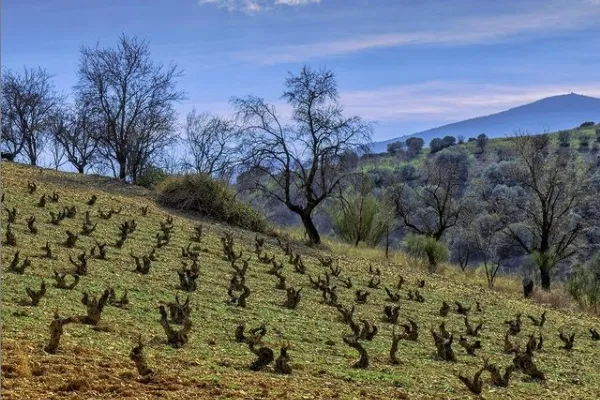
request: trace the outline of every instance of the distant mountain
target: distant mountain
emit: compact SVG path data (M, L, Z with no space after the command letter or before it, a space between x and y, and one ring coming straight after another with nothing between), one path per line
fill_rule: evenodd
M546 98L491 115L474 118L450 124L381 142L375 142L371 147L373 152L385 152L388 144L399 140L403 141L410 137L419 137L423 138L427 147L432 139L439 138L449 135L456 137L462 135L466 139L484 133L490 138L503 137L512 133L516 130L526 131L532 134L542 133L546 131L555 131L577 127L585 121L600 122L600 99L572 93L571 94L554 96Z

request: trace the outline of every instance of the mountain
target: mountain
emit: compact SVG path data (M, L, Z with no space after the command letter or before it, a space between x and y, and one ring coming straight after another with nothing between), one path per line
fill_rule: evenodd
M462 134L465 138L474 137L484 132L489 138L504 137L512 133L516 130L526 131L532 134L555 131L577 127L584 121L600 121L600 99L573 93L571 94L554 96L546 98L498 113L466 120L385 141L373 143L371 147L373 152L385 152L388 144L399 140L403 141L410 137L423 137L426 147L433 138L441 138L448 135L457 137Z

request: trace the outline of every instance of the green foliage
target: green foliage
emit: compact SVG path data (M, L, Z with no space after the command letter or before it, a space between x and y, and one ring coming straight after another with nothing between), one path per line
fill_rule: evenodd
M568 286L569 292L578 303L583 307L592 307L597 313L600 302L600 253L595 255L592 259L585 264L576 267L569 279Z
M348 242L356 245L362 241L371 246L376 246L389 228L390 224L389 212L387 213L381 202L372 194L365 195L353 193L348 193L343 200L338 200L330 207L328 212L332 219L334 230L339 237Z
M168 177L168 175L165 171L160 168L151 166L144 171L137 179L135 183L138 185L145 187L149 189L155 189L162 181Z
M579 143L580 149L586 149L589 147L590 137L590 136L586 134L582 134L579 138Z
M392 155L401 153L404 149L404 142L400 141L396 141L398 142L389 143L387 146L387 152Z
M170 207L197 212L221 222L257 232L264 232L267 227L266 219L257 211L248 205L236 199L235 194L227 183L214 180L206 174L191 174L180 176L170 176L159 185L160 196L159 201L163 204Z
M571 133L570 131L566 130L558 132L558 137L559 145L562 147L567 147L570 145Z
M341 199L335 200L329 208L328 212L332 219L334 230L340 238L357 246L360 242L364 242L371 246L376 246L380 241L384 234L389 230L391 222L391 212L385 201L380 201L372 192L373 186L373 182L368 175L361 175L346 191Z
M424 141L422 138L416 137L411 137L406 140L405 144L407 149L407 153L408 153L410 157L414 157L420 153L424 145Z
M409 235L405 240L406 251L410 255L427 260L429 264L429 268L431 272L435 272L439 264L448 261L449 257L449 252L445 245L434 238L430 236L420 235Z

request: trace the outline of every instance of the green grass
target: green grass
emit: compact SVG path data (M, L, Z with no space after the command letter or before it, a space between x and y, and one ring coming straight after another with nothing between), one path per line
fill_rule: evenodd
M307 275L296 274L286 261L284 271L289 285L303 288L303 298L297 310L282 308L286 292L275 289L275 278L265 273L269 266L259 263L252 251L254 233L203 221L206 234L203 245L209 251L201 255L199 289L191 294L193 327L188 344L177 350L166 345L157 310L158 303L172 301L177 290L182 246L187 246L197 220L192 216L174 212L175 228L172 243L157 251L160 261L153 263L149 276L136 275L130 253L145 254L154 243L159 224L170 212L154 204L152 193L102 178L60 173L2 162L2 182L6 208L15 206L20 211L14 228L22 258L28 256L34 265L21 276L6 271L16 249L2 246L2 302L3 394L8 398L50 398L70 395L74 398L125 397L220 398L443 398L464 399L470 394L454 375L461 373L470 375L482 365L482 355L503 367L511 363L511 356L501 353L506 319L512 319L517 312L538 315L545 309L533 301L521 300L520 288L512 279L500 278L496 292L485 288L480 274L464 274L447 266L436 274L429 274L420 264L399 253L386 260L381 250L352 247L325 237L323 252L333 255L343 270L342 276L351 276L354 289L338 288L341 304L352 305L356 288L367 288L369 264L382 270L382 288L373 290L367 305L357 305L355 320L366 319L378 325L380 334L365 344L372 361L367 371L350 368L358 355L340 340L349 329L339 321L337 310L320 303L321 294L309 286ZM597 319L575 311L550 310L544 330L545 350L534 357L547 376L546 383L530 382L518 372L507 389L492 388L485 373L484 397L488 399L521 398L596 398L600 392L600 372L595 364L599 353L598 344L589 340L588 328L600 325ZM481 337L483 348L477 357L470 357L456 344L457 364L435 361L433 341L428 330L444 320L437 314L442 301L458 300L471 306L478 299L484 308L483 314L473 313L471 322L485 321ZM110 329L103 333L81 325L66 325L57 356L46 354L42 349L48 339L48 326L56 308L64 316L84 314L84 308L80 301L83 290L98 296L108 285L116 289L118 296L127 288L131 305L127 310L106 306L101 323ZM281 340L289 341L294 372L290 377L267 372L250 372L246 366L255 358L245 345L233 342L233 331L240 321L251 327L264 322L269 329L264 342L276 351ZM95 241L115 243L119 223L135 217L139 227L122 249L108 248L109 261L89 260L89 273L72 292L53 288L53 270L71 271L68 257L90 249ZM414 318L421 327L419 342L401 341L398 356L403 364L394 367L387 362L393 327L381 321L383 307L388 304L383 286L393 286L401 274L407 280L400 303L402 320ZM225 230L233 233L238 248L251 260L246 282L252 291L246 310L226 305L226 293L232 269L222 257L220 238ZM135 380L134 366L127 356L140 332L147 345L145 350L150 365L160 375L152 384ZM79 232L86 209L99 226L91 237L81 236L76 249L63 248L66 229ZM327 272L316 259L317 251L296 243L294 249L301 254L312 277ZM27 287L38 288L43 278L49 289L38 307L20 305ZM49 224L49 211L72 205L78 207L77 217L58 226ZM573 353L559 349L558 329L562 328L578 332ZM414 289L417 280L426 279L425 304L406 300L406 289ZM59 204L49 203L44 210L36 206L41 194L56 191L62 196ZM465 332L462 318L453 312L446 318L447 328L459 334ZM122 213L105 222L97 217L98 210L123 207ZM267 239L266 250L282 262L287 259L271 237ZM521 346L535 329L525 317L524 331L513 340ZM40 259L46 239L59 258L55 260ZM35 236L28 233L25 219L35 214L39 233ZM11 378L11 363L25 363L25 372ZM34 195L27 194L27 180L35 181L39 187ZM84 203L93 193L99 196L93 208ZM300 239L300 231L285 231L291 238ZM141 205L150 205L148 216L141 216Z

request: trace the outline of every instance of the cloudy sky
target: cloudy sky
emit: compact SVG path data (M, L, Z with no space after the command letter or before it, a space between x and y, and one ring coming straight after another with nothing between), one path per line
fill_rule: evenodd
M1 20L2 65L14 69L30 66L41 66L54 74L56 86L67 93L74 84L80 46L113 45L121 32L149 39L153 56L157 61L177 63L186 73L179 83L189 98L179 106L182 115L192 108L223 115L230 113L228 101L232 96L257 95L277 104L283 113L287 111L280 98L287 72L297 72L303 64L333 69L337 76L342 102L348 113L378 122L375 139L383 140L471 117L485 115L552 95L572 92L600 97L600 0L203 0L2 0Z

